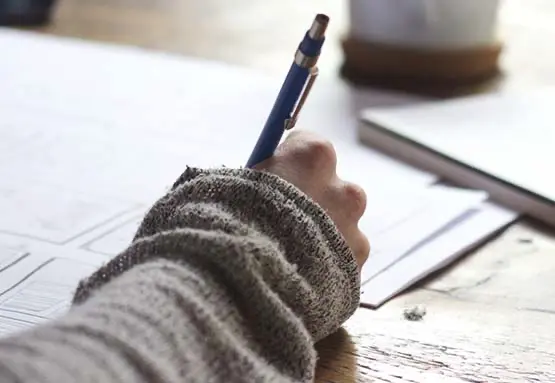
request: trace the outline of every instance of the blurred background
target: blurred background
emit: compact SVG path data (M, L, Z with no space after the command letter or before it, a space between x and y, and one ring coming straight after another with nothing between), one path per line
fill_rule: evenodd
M11 19L2 18L4 25L13 24L17 27L29 28L49 34L139 46L151 49L218 60L255 68L263 71L283 73L290 63L293 51L299 41L300 35L307 27L315 13L321 12L329 14L331 19L325 53L325 60L321 60L320 67L322 74L328 76L337 75L342 59L340 39L349 29L348 0L237 0L231 1L209 0L1 0L0 6L5 14L11 12ZM552 42L555 36L555 0L506 0L501 2L499 14L499 38L506 44L500 64L510 77L505 86L540 83L555 83L555 56ZM50 18L42 19L36 15L39 9L50 7ZM30 20L13 16L18 13L23 15L27 10L36 14ZM35 25L24 26L25 21Z

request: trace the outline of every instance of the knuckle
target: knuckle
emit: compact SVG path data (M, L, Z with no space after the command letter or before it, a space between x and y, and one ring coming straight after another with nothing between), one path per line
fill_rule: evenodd
M364 241L364 245L362 251L363 255L364 253L365 260L368 259L369 256L371 251L371 244L367 236L363 234Z
M365 263L369 257L371 249L371 245L368 239L365 235L361 233L361 245L357 255L356 256L358 260L359 260L361 265Z
M336 152L331 142L320 139L314 139L307 142L299 148L297 155L305 166L315 170L324 168L332 168L335 172L336 160Z
M358 228L352 239L350 245L357 264L360 270L368 259L370 255L371 248L370 243L366 235L361 231Z
M356 184L347 182L344 186L343 190L349 211L358 218L362 217L365 211L367 202L367 197L365 192L363 188Z
M326 140L321 139L317 139L309 142L307 146L309 151L313 157L323 160L330 160L334 161L336 156L335 150L331 142Z

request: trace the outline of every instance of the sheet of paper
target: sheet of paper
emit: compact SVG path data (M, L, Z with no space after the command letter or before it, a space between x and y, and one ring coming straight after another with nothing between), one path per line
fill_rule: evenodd
M372 253L362 270L361 281L365 282L409 254L430 237L472 209L478 206L487 199L487 194L483 192L466 190L437 185L422 192L415 192L409 193L405 190L396 190L382 191L369 195L368 209L359 226L371 240L372 246Z
M362 289L361 301L363 305L376 308L400 292L434 272L446 266L466 252L481 243L516 219L517 213L505 209L490 202L486 202L458 219L453 221L421 246L411 252L411 253L374 276L363 284Z
M107 257L70 248L61 248L57 245L32 242L2 234L0 240L4 244L0 249L0 261L8 255L10 262L2 262L0 269L0 336L14 332L63 314L69 306L74 291L79 281L90 274L110 258Z
M15 126L26 126L22 132L12 129L0 144L0 157L19 156L23 146L28 153L52 144L51 161L58 163L66 159L69 151L79 152L87 170L102 164L92 175L105 182L116 180L116 170L119 179L132 165L141 167L150 177L162 170L162 174L151 183L157 185L188 164L203 166L243 166L255 143L283 80L281 75L271 77L251 70L214 62L144 51L136 48L105 45L0 29L0 45L4 54L0 62L2 130ZM395 105L413 101L414 97L354 90L336 79L318 79L301 114L298 127L317 131L334 141L342 164L351 153L356 152L349 164L379 172L380 184L397 180L411 180L413 186L430 184L436 176L412 168L358 144L356 136L358 110L371 105ZM160 151L173 158L172 167ZM120 168L108 173L105 168L111 165ZM135 180L144 180L136 175Z
M0 272L6 269L26 256L25 251L20 250L9 247L4 245L0 245Z

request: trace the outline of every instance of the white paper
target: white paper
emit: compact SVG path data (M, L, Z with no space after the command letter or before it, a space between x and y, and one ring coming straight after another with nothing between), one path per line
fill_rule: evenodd
M70 304L72 296L79 281L92 273L110 258L83 252L77 249L61 249L54 245L35 243L26 245L22 239L7 238L1 235L0 240L10 243L11 249L18 247L24 249L11 257L12 261L0 269L0 336L24 329L30 326L59 316L66 312ZM2 254L10 254L4 251L8 246L1 248ZM19 240L19 245L13 246Z
M118 226L109 229L103 232L98 236L83 245L82 248L89 251L104 255L113 256L117 254L127 247L132 240L142 220L142 214L141 214L123 222Z
M1 272L9 267L13 264L26 256L25 251L20 250L3 245L0 245L0 272Z
M80 279L89 275L98 267L80 261L64 258L47 257L47 258L37 257L35 268L30 269L28 264L26 270L6 270L2 272L10 276L0 284L0 335L10 331L15 322L22 321L19 327L24 328L26 323L33 324L57 317L66 312L71 302L71 298ZM14 276L21 278L15 283L9 285L5 282L12 281ZM17 271L25 271L19 275Z
M454 221L433 237L424 245L414 250L408 255L364 283L362 287L361 304L371 307L378 307L396 294L400 292L439 269L447 265L516 219L517 214L513 212L486 201L482 206L470 211L462 218Z
M469 210L477 207L487 198L487 194L483 192L452 188L437 185L422 192L390 191L380 197L371 196L367 212L361 221L360 228L372 240L372 248L371 255L363 267L361 278L363 283L409 254L413 250L422 245L428 238L437 233L452 222L465 215Z
M283 80L281 75L271 77L251 70L213 62L164 54L156 54L129 47L117 47L0 29L0 46L5 53L0 63L0 108L2 129L25 125L24 131L12 131L0 142L0 148L13 148L6 153L0 150L0 158L19 152L24 145L28 153L32 153L28 138L46 145L54 145L51 159L55 164L65 163L67 151L78 151L87 170L94 166L102 167L90 176L101 177L98 181L113 182L118 180L110 176L117 172L119 178L131 167L149 167L141 170L152 177L157 176L155 185L172 177L188 163L200 166L243 166L253 148ZM357 142L356 131L359 111L362 107L405 104L421 98L378 92L359 92L336 80L318 79L301 113L297 127L317 131L335 143L342 164L344 155L357 152L350 163L388 175L379 183L386 183L399 178L412 180L414 186L427 184L435 179L433 175L423 172L365 148ZM107 173L105 167L116 166L120 168ZM104 160L98 159L97 150L103 150ZM55 131L44 137L46 126ZM52 133L64 141L59 143ZM26 113L14 113L22 109Z
M362 120L371 122L384 127L393 134L429 149L438 154L437 165L443 163L439 156L452 160L509 184L535 194L540 198L550 200L555 199L555 178L545 177L540 170L547 164L555 164L555 153L552 146L555 141L555 113L551 101L555 96L555 86L546 85L527 90L482 94L420 105L397 108L368 108L361 113Z

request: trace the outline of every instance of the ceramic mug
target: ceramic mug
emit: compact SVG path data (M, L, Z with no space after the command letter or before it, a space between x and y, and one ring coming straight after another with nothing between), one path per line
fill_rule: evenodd
M353 38L370 42L407 47L435 49L471 48L491 44L496 41L496 31L499 0L350 0L349 6L350 20L350 34Z

